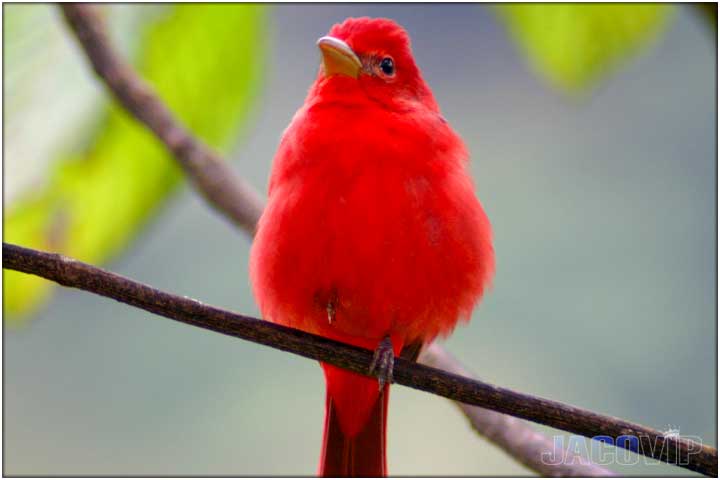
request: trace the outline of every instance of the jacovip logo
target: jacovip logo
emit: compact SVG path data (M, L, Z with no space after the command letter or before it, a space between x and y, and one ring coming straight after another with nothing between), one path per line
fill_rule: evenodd
M609 436L595 436L590 439L577 435L557 435L553 437L553 449L549 452L544 452L541 459L544 464L551 465L584 463L588 459L599 465L634 465L640 463L651 465L665 463L656 458L669 458L675 465L689 465L691 457L702 451L702 440L696 436L681 436L679 428L668 426L661 436L654 438L647 436L623 435L616 438ZM694 440L687 449L681 447L680 439ZM650 455L655 458L651 458L645 455Z

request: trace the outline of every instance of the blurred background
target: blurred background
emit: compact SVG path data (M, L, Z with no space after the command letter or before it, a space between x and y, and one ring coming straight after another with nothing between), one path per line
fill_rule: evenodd
M494 228L498 267L494 285L468 326L458 328L446 347L485 381L664 429L672 426L717 447L716 198L716 52L714 27L690 7L663 6L637 12L639 28L605 42L609 29L591 23L597 19L620 20L617 13L581 12L572 37L562 36L562 21L574 18L562 5L539 6L529 12L478 5L321 5L225 6L117 5L103 8L113 39L193 131L224 153L242 175L264 193L276 144L317 72L319 57L314 41L347 16L385 16L399 21L410 33L416 58L446 117L469 145L473 178ZM4 475L313 475L317 467L324 405L323 379L318 364L295 356L170 321L88 293L58 288L22 274L4 271ZM247 263L250 240L213 211L185 184L159 144L112 103L90 70L57 9L49 5L4 5L4 240L38 248L61 251L162 289L247 314L259 315L248 284ZM532 473L477 436L449 401L403 387L393 389L389 421L389 462L392 475L528 475ZM683 475L689 472L630 455L631 465L610 465L613 470L632 475ZM564 45L566 56L542 56L542 47Z

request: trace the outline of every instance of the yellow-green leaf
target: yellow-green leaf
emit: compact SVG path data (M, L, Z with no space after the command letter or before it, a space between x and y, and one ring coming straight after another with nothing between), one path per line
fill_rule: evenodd
M526 55L533 68L555 86L570 91L576 91L592 84L619 65L623 59L655 40L666 24L672 5L660 4L581 4L557 3L553 4L506 4L496 6L497 11L506 24L510 34Z
M84 148L58 158L42 189L25 192L11 205L5 216L5 240L25 246L62 252L90 263L102 263L123 249L179 182L181 176L174 162L153 135L112 102L98 121L90 140ZM264 6L224 4L190 5L170 7L145 30L138 43L138 70L188 128L210 145L222 151L230 146L259 91L264 67L266 18ZM48 296L47 282L17 273L6 273L4 277L5 311L11 314L29 312Z

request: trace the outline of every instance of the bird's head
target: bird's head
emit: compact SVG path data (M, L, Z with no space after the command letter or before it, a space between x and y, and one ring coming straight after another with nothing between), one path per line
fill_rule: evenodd
M423 79L413 57L408 34L401 26L389 19L365 17L361 18L350 18L332 27L327 35L320 38L317 43L322 55L322 65L314 89L322 90L325 85L336 93L352 95L363 95L388 107L400 108L418 102L431 109L437 111L437 106L431 91Z

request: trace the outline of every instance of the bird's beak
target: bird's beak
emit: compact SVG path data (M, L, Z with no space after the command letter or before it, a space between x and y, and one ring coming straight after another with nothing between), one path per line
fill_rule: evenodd
M354 78L358 78L362 67L362 64L355 52L343 41L334 37L329 36L325 36L318 39L317 44L321 52L324 69L327 76L338 74L348 76Z

